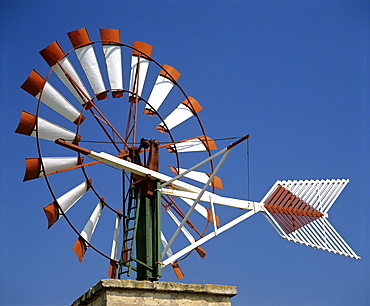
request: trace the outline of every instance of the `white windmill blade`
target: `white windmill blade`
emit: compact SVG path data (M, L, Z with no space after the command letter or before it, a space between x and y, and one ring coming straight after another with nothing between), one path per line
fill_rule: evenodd
M327 212L348 182L350 180L336 180L305 180L283 181L277 181L265 196L262 201L264 211L264 215L283 238L291 241L353 258L359 259L355 252L351 249L341 236L334 229L327 219Z
M81 124L85 119L75 107L61 94L51 85L38 73L33 69L26 81L20 87L30 94L38 99L46 105L75 124Z
M76 166L82 164L84 159L83 157L44 157L40 158L26 158L26 170L23 182L24 181L35 179L41 177L48 173Z
M166 248L168 244L168 242L165 236L164 235L164 234L161 230L161 241L163 248ZM171 248L169 248L171 247L167 248L166 253L167 257L169 257L173 256L173 252Z
M179 280L183 278L184 276L184 275L178 263L179 262L169 262L169 263L172 267L175 273L175 274ZM168 243L162 231L161 232L161 240L163 248L165 249L167 248L166 254L169 258L173 256L173 253L170 247L168 249L167 247Z
M93 46L86 28L82 28L68 33L69 38L74 48L75 48L75 52L88 79L91 86L98 100L106 99L107 97L106 89L104 83L99 66L95 53Z
M164 133L167 132L180 124L195 115L193 113L197 113L202 110L202 108L198 102L193 98L192 97L188 97L184 101L177 106L178 107L171 112L164 120L164 121L159 124L156 128L159 130Z
M189 152L207 151L210 150L217 150L217 148L215 142L209 137L200 136L200 137L189 138L189 139L177 142L175 143L177 144L172 144L168 145L167 149L171 152L176 152L176 151L180 153Z
M156 81L148 100L148 103L145 108L144 112L152 116L159 108L162 104L173 87L175 82L177 81L181 74L174 68L170 66L165 64L159 74Z
M195 242L195 239L187 229L188 228L182 227L181 230L184 235L188 240L191 243ZM179 220L174 214L171 210L167 209L166 211L171 218L175 223L178 227L179 226L181 222Z
M214 176L215 176L230 153L233 147L234 146L230 146L222 150L216 154L214 155L216 156L220 154L223 154L217 165L214 170L206 184L205 183L202 189L185 215L182 220L181 223L175 231L170 240L167 247L172 245L172 244L181 230L184 225L185 225L189 218L192 213L209 186ZM161 185L161 188L162 187L169 183L170 182L166 182L166 183ZM163 257L163 253L167 250L166 249L161 253ZM173 179L169 181L173 181L177 178L173 178ZM225 153L220 153L223 152Z
M92 178L83 182L66 193L61 196L55 201L51 203L43 208L45 213L48 220L48 229L65 213L87 192L90 188L92 183Z
M112 243L111 253L110 257L114 260L118 260L118 244L120 228L120 222L121 218L119 214L117 214L115 219L115 223L114 232ZM120 213L120 209L118 209L118 213Z
M121 50L120 35L120 31L115 29L100 29L100 33L102 42L102 46L105 59L110 86L112 93L113 98L123 98L123 85L122 62Z
M84 105L91 97L82 81L72 64L69 60L57 41L55 41L39 52L41 55L65 85L80 103Z
M207 182L210 176L210 174L198 171L190 171L183 176L202 183L203 183ZM223 189L222 180L217 176L216 175L211 183L211 187L212 186L219 189ZM177 168L170 166L171 171L176 174L180 174L184 173L189 169L179 168L179 171L177 171Z
M191 244L194 243L195 243L196 240L195 239L188 230L187 228L183 227L182 226L181 230L184 235ZM177 226L180 226L181 222L180 221L174 214L171 210L168 209L166 210L169 215L170 215L171 219L175 222ZM205 258L206 254L206 253L202 247L200 246L199 246L195 248L195 249L200 257L203 259Z
M87 248L86 242L89 243L94 232L97 224L99 220L103 207L103 205L101 201L99 201L84 228L80 234L80 235L72 249L73 249L77 256L81 264L82 261Z
M81 140L81 136L73 132L51 122L39 117L25 111L22 111L21 119L19 124L15 132L21 134L29 136L36 137L36 133L38 136L38 138L54 141L60 138L66 141L71 143L76 144Z
M111 257L108 274L109 277L113 279L116 278L116 273L118 265L117 266L118 254L118 246L120 227L120 221L121 219L119 214L117 214L115 220L114 234L113 237L110 257ZM120 213L120 209L118 209L118 213Z
M150 61L149 57L151 56L152 51L153 47L150 45L143 42L137 41L133 41L133 47L131 61L130 79L129 86L129 91L132 93L137 93L138 96L141 96L147 73ZM134 97L134 95L130 93L130 97Z

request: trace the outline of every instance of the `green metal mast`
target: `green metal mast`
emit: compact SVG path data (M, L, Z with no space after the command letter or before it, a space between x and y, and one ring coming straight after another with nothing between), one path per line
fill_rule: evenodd
M149 280L153 281L158 280L161 276L161 265L160 261L161 257L161 203L160 182L153 180L149 177L144 177L132 175L131 180L130 193L127 210L125 218L124 235L118 276L120 279L124 273L130 278L132 270L136 271L137 275L136 280ZM157 171L159 162L158 155L158 142L151 140L146 142L146 146L143 145L144 149L149 148L149 157L146 166L150 169ZM137 163L140 163L139 153L140 147L138 148L132 148L130 155L132 160Z

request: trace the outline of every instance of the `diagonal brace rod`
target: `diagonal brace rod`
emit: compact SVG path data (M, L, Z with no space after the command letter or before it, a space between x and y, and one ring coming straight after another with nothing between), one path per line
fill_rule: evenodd
M210 176L207 182L202 189L198 195L196 199L190 208L179 226L164 249L161 256L163 257L178 235L188 219L195 208L195 207L212 181L214 177L217 173L224 162L230 153L232 149L233 148L227 148L217 153L223 152L224 154L213 172Z

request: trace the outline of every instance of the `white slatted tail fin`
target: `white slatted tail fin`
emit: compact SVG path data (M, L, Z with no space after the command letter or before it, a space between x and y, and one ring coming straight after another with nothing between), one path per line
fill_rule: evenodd
M120 31L115 29L100 29L100 33L102 42L102 46L106 64L108 76L113 98L123 98L123 82L122 65L122 61L120 41Z
M107 97L106 89L104 83L99 66L93 46L86 28L82 28L68 33L69 38L72 44L75 49L76 54L87 77L92 88L98 100L106 99Z
M157 111L164 101L170 92L173 87L175 82L177 81L181 74L174 68L168 65L163 65L163 69L160 72L158 76L154 86L148 100L148 103L145 108L144 113L148 114L152 116Z
M66 118L72 122L79 124L83 122L85 118L80 113L70 102L51 85L38 73L34 69L30 74L25 82L20 87L33 96L40 100L46 105L54 110L58 113Z
M114 233L112 242L111 253L110 257L111 257L108 274L108 277L115 279L116 278L118 265L117 263L118 257L118 245L119 241L120 223L121 218L119 214L117 214L116 217L115 222ZM118 213L120 213L120 209L118 209Z
M100 200L99 202L95 208L84 228L72 249L73 249L76 254L78 258L80 263L82 263L82 261L86 252L87 248L87 246L86 242L88 242L89 243L94 232L100 217L103 208L103 204Z
M65 213L87 192L90 188L92 183L92 179L90 179L80 184L61 196L55 201L51 203L43 208L48 221L48 229L62 216L62 212Z
M137 41L133 41L133 47L131 61L130 79L129 88L130 93L137 93L138 96L141 96L146 77L150 61L150 57L152 52L153 47L150 45L143 42ZM134 99L136 97L132 94L130 94L130 99Z
M350 180L296 180L292 181L277 181L265 196L262 201L264 210L264 215L284 239L309 246L338 254L353 258L360 259L344 240L336 231L332 226L327 219L327 212L349 181Z
M26 158L26 170L23 182L41 177L45 174L72 167L82 164L84 159L83 157L45 157L41 158Z
M57 75L59 78L82 105L84 105L91 97L81 79L70 61L56 40L40 52L41 55Z
M177 142L176 144L172 144L167 147L168 150L173 153L177 151L178 152L180 153L189 152L206 151L211 150L217 150L217 147L215 143L212 139L208 137L200 136Z
M197 113L202 110L202 108L198 102L193 98L191 97L187 97L183 102L178 105L176 109L159 124L156 128L162 132L164 133L167 132L185 121L190 118L196 113Z
M15 132L21 134L29 136L36 137L36 129L39 138L47 140L54 141L60 138L66 141L77 145L82 137L73 132L51 122L39 117L38 118L34 115L23 110L20 122Z

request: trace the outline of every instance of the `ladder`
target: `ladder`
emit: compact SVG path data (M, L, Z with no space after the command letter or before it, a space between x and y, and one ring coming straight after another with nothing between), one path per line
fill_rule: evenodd
M136 186L132 185L130 192L127 214L125 218L125 222L123 244L121 254L119 271L118 275L120 279L123 274L127 274L130 278L132 270L137 271L133 264L134 260L134 254L133 254L135 247L137 232L139 216L138 212L140 208L140 202L135 195L135 193L141 193L141 186Z

